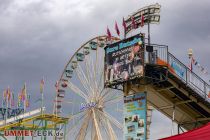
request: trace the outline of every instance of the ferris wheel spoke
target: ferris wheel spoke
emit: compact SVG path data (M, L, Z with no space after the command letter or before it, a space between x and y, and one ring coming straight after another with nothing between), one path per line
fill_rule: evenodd
M104 75L104 71L102 67L101 70L97 70L101 72L98 73L100 74L98 80L97 81L98 85L97 92L101 93L101 92L104 88L104 83L103 79ZM101 96L101 94L97 94L100 96Z
M85 64L85 69L87 76L88 82L90 82L90 69L88 61L88 57L90 56L86 55L85 58L85 62L84 60Z
M102 119L101 123L102 129L103 127L105 132L108 138L109 135L108 130L106 123L107 122L103 119ZM102 116L102 115L101 114L101 116Z
M86 101L87 103L88 101L88 96L75 85L71 82L69 80L67 84L67 85L73 92L77 94L81 97L83 97Z
M124 96L119 96L117 97L116 97L106 101L103 101L105 102L103 103L108 105L109 103L109 105L115 103L116 103L123 99Z
M118 93L115 92L117 91L110 88L109 89L105 89L102 94L101 99L103 99L104 100L110 98L108 97L112 95L112 97Z
M101 113L111 122L120 129L124 129L123 128L122 124L121 124L112 116L104 110L103 109L103 113L102 111L98 111Z
M111 128L113 127L110 128L108 124L108 120L109 121L106 117L105 119L104 116L100 113L101 114L101 118L102 118L101 124L104 129L107 136L108 138L109 136L110 140L116 140L116 136L115 138L113 138L113 134L111 132L110 134L110 129L114 130Z
M101 81L104 81L102 79L104 75L103 76L104 68L104 63L100 63L104 61L102 58L104 58L104 54L99 54L97 67L96 72L97 77L100 77L98 79L99 87L101 83Z
M83 121L75 121L77 122L73 124L75 125L71 126L71 128L67 131L66 135L73 131L75 128L79 126L79 124ZM87 115L87 113L83 114L79 119L80 120L84 119ZM78 117L80 117L78 116L82 114L78 114L72 117L74 118L71 119L74 119Z
M90 94L91 96L95 96L93 95L94 93L94 80L92 72L93 71L93 67L91 66L91 62L89 62L93 59L91 57L87 56L85 60L85 66L88 79L89 87L91 87L92 91L91 89L92 92Z
M98 51L99 53L98 48L99 50L98 44L97 47L95 57L94 69L94 73L95 87L95 92L97 92L97 86L98 88L97 83L97 73L98 67L97 69L98 61ZM98 42L97 41L97 43L98 43ZM92 62L93 64L93 61Z
M99 90L99 91L103 89L101 89L99 89L101 87L103 88L104 86L103 78L104 76L104 70L101 70L100 74L99 78L100 77L98 81L99 85L99 88L98 88Z
M109 133L111 140L116 140L116 138L117 140L116 135L111 125L109 120L108 119L106 120L109 132Z
M96 94L97 88L98 86L96 80L96 70L94 66L94 63L92 58L90 58L91 68L92 66L93 75L92 79L94 90L94 94Z
M87 112L83 111L79 111L81 112L78 112L74 114L69 115L69 117L68 118L72 120L73 119L77 118L78 117L84 113L85 114Z
M78 77L83 86L88 94L90 94L92 91L92 87L91 87L85 74L80 65L78 63L78 67L76 71Z
M104 99L108 94L106 93L109 93L111 90L111 88L103 88L101 92L100 93L100 99Z

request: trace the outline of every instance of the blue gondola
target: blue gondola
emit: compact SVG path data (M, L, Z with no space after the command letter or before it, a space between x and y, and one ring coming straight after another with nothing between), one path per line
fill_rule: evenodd
M78 53L76 54L77 60L78 61L83 61L85 57L86 56L82 53Z
M73 70L69 69L71 70L67 70L65 71L67 79L68 78L72 78L73 72Z
M92 50L96 50L97 48L97 43L93 41L92 40L89 44Z

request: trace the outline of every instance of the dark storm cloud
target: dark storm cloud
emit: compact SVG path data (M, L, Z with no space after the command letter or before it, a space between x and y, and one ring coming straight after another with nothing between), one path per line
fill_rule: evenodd
M70 57L81 44L98 35L105 34L107 25L108 25L113 34L115 19L120 27L122 23L122 17L126 17L138 9L146 5L158 2L162 5L161 12L161 18L160 25L151 25L152 42L169 45L169 50L180 59L187 63L187 48L193 48L196 56L201 62L205 66L210 70L210 64L208 63L210 50L210 32L209 28L210 22L210 3L208 0L198 1L188 0L184 1L172 0L169 1L161 0L156 1L152 0L99 0L90 0L86 1L76 0L72 1L66 0L40 0L36 1L30 0L1 0L0 3L0 92L9 85L15 92L19 92L25 81L29 91L32 95L33 101L39 97L39 82L44 75L46 79L45 91L48 98L46 98L47 105L51 111L54 92L54 86L55 82L59 77L65 65ZM158 115L155 121L164 119ZM146 25L142 31L146 31ZM37 103L33 108L38 107Z

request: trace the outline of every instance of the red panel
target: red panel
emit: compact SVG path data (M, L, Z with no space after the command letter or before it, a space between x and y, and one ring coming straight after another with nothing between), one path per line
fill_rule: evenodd
M201 127L187 132L177 135L161 139L159 140L210 140L210 123L206 124L206 125Z

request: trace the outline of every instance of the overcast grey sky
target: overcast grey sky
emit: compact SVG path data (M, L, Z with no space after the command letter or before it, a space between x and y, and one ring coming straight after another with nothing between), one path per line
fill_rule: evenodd
M33 102L40 96L39 91L39 83L43 75L46 79L45 83L45 92L47 96L47 106L51 108L54 92L54 85L63 70L65 65L70 57L79 46L91 38L106 33L107 24L110 28L111 32L114 32L114 25L115 19L120 26L123 18L140 8L149 4L153 4L157 2L162 5L161 10L161 20L159 25L152 25L151 30L151 38L153 43L168 45L171 52L186 64L188 63L187 52L188 48L193 48L195 56L203 66L210 71L209 54L210 56L210 0L204 0L199 1L191 0L187 0L183 1L177 0L92 0L0 0L0 91L2 92L9 85L16 94L20 91L24 83L27 83L28 92L32 95ZM151 139L157 139L157 138L170 135L170 127L170 122L166 117L155 111L153 118L151 133ZM33 109L39 105L33 103ZM210 79L210 75L206 76Z

